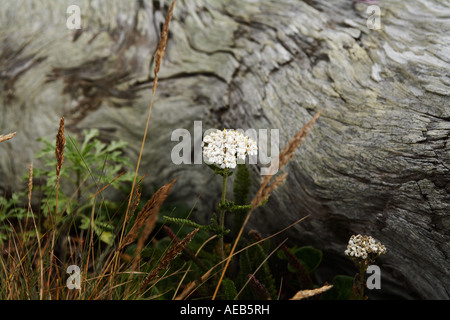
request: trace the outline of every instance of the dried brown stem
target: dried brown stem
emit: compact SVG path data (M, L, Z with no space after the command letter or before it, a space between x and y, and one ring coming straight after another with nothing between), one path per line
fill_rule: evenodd
M144 206L137 215L136 219L134 224L128 233L125 237L122 243L122 248L134 242L137 238L142 227L147 226L145 233L143 233L141 237L149 235L156 221L157 215L161 206L169 194L172 186L177 179L174 179L172 182L162 187L148 200Z
M325 285L321 287L316 289L306 290L302 290L296 293L290 300L300 300L314 296L318 294L321 294L329 290L334 286L331 285Z
M131 189L131 194L133 194L135 189L136 181L139 170L141 160L146 139L148 131L150 118L157 85L158 81L158 74L161 64L162 58L164 55L168 37L168 32L170 21L171 21L175 3L175 0L174 0L171 5L163 27L160 39L155 57L155 77L153 83L152 95L151 98L148 111L145 129L139 154L134 177ZM120 237L119 242L119 248L123 248L122 242L126 223L132 202L132 197L130 197L125 215L125 218ZM113 272L115 274L117 266L118 258L120 254L119 249L114 259L115 261ZM114 275L110 278L113 279Z
M14 133L10 133L5 135L0 135L0 142L2 142L12 139L16 133L17 132L12 132Z

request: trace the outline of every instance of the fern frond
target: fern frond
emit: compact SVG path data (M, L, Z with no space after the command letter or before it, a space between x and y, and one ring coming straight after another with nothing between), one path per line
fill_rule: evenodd
M174 223L181 225L185 225L200 229L201 230L207 231L216 234L221 235L225 234L229 232L229 230L222 230L218 225L213 223L209 225L202 225L195 222L191 220L182 218L177 218L165 216L163 218L168 221Z
M246 164L238 164L237 166L236 175L233 186L234 198L236 204L241 205L248 203L248 197L250 192L251 182L250 176L250 172Z

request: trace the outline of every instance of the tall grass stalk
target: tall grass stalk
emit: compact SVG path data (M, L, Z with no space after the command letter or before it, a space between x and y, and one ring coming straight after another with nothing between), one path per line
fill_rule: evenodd
M65 139L64 134L64 117L62 117L60 121L58 133L56 137L56 142L55 155L57 160L56 167L56 192L55 211L53 221L53 228L51 248L50 261L50 270L49 270L47 286L48 288L50 285L50 280L52 272L52 267L54 260L54 249L56 233L56 227L58 219L58 203L60 180L61 169L63 164L64 156ZM51 214L48 215L51 217Z
M162 59L165 53L167 42L170 22L172 18L174 8L176 0L174 0L170 7L163 26L159 42L155 56L155 60L154 76L152 92L151 98L149 106L145 128L137 163L134 177L131 189L131 195L133 195L139 170L141 160L148 131L151 113L155 96L157 86L158 82L158 75L161 65ZM130 208L132 204L132 197L130 196L125 215L124 223L122 227L119 243L119 249L122 245L122 242ZM119 256L120 254L118 249L115 259L113 273L114 274L116 273ZM112 280L115 277L111 277Z

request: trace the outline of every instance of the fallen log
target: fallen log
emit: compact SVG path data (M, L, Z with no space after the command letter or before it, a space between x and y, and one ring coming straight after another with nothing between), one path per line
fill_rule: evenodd
M193 133L195 121L202 121L203 128L279 129L281 147L320 109L321 117L286 169L289 174L286 184L273 194L265 207L252 217L250 225L265 233L274 233L306 214L311 216L288 232L292 242L316 246L326 253L320 277L326 281L331 273L353 273L351 262L343 254L351 234L369 234L383 243L389 252L379 260L382 272L382 297L434 299L450 299L450 103L449 3L443 0L380 1L378 11L367 11L369 4L344 0L271 1L213 0L186 1L178 0L171 25L167 49L161 69L148 140L141 165L143 172L149 172L148 186L177 177L173 192L180 201L193 202L201 194L198 212L211 212L220 194L220 184L205 166L190 164L174 165L170 154L176 142L170 140L172 132L179 127ZM64 14L70 4L63 1L33 1L17 0L2 4L0 23L0 133L17 132L15 139L0 143L0 190L16 190L35 153L41 147L36 141L36 137L55 137L60 117L65 116L67 133L76 135L86 128L99 128L103 140L122 139L129 142L128 153L132 159L137 159L150 97L153 73L152 58L169 3L162 1L109 1L107 5L100 1L80 2L81 29L71 29L68 20L73 13ZM259 180L259 166L253 166L253 175Z

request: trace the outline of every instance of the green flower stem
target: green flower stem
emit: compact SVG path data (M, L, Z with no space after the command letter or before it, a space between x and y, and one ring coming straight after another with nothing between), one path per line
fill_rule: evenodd
M224 204L225 204L226 192L226 186L227 178L227 174L224 174L223 177L222 190L222 194L221 203Z
M360 263L359 267L360 273L360 287L359 294L360 294L359 298L360 300L364 300L364 296L365 282L364 283L365 277L365 273L367 270L369 263L369 262L365 260L361 262Z
M222 189L221 206L225 205L226 193L227 172L225 172L222 176L223 180L222 185ZM219 238L219 244L220 254L221 260L224 260L225 256L224 251L224 236L222 233ZM219 224L220 228L224 231L225 217L225 209L221 209L220 211Z
M364 294L364 272L365 272L362 267L360 271L360 293L359 291L360 295L360 300L363 300Z

